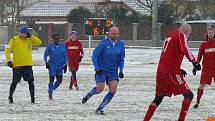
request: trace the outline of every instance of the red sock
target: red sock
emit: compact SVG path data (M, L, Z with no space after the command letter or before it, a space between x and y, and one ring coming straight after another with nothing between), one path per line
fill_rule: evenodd
M202 90L198 88L197 95L197 102L195 102L199 104L200 102L201 97L203 94L203 90Z
M153 115L157 107L154 103L151 103L148 108L147 112L146 113L143 121L149 121Z
M184 99L182 103L181 111L179 116L179 120L177 121L184 121L187 114L189 108L192 101L191 99L185 98Z
M73 83L76 88L78 86L77 81L78 80L73 80Z

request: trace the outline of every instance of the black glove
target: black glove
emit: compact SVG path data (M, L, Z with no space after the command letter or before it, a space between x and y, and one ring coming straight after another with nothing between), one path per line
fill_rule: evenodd
M67 71L67 65L64 65L63 70L64 68L64 73L68 72Z
M194 67L192 71L193 75L196 75L196 69Z
M30 38L31 38L31 34L29 33L25 34L28 36L25 37Z
M193 66L196 70L197 71L201 70L201 65L198 63L193 63Z
M101 75L103 73L102 70L96 70L96 74L99 75Z
M124 75L121 71L119 74L119 78L122 78L120 79L124 78Z
M78 62L81 62L82 60L82 56L78 58Z
M183 77L186 77L187 74L185 70L181 69L180 70Z
M47 62L46 64L46 69L49 69L50 67L50 66Z
M8 61L10 62L7 62L7 65L11 68L13 68L13 64L12 61Z

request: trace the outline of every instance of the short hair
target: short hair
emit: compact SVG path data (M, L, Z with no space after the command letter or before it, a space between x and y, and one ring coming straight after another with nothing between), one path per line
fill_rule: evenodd
M60 35L58 34L53 34L52 38L55 39L56 37L60 37Z

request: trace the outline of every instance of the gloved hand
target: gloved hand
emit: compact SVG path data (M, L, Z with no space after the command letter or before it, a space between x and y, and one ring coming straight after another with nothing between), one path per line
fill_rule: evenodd
M124 75L121 71L119 74L119 78L122 78L120 79L124 78Z
M101 75L103 73L102 70L96 70L96 74L99 75Z
M183 77L186 77L187 74L185 70L181 69L180 70Z
M202 70L201 69L201 65L198 63L192 63L194 68L196 69L196 71Z
M7 62L7 65L11 68L13 68L13 64L12 61L8 61L10 62Z
M67 71L67 65L64 65L63 70L64 68L64 73L68 72Z
M31 38L31 34L29 33L25 34L28 36L25 37L30 38Z
M50 67L50 66L47 62L46 64L46 69L49 69Z
M194 67L192 71L193 75L196 75L196 69Z
M78 58L78 62L81 62L83 57L81 56Z

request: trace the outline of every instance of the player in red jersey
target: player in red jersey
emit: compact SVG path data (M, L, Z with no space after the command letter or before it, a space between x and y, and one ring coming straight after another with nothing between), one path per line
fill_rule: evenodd
M183 99L181 111L179 116L178 121L184 121L188 110L194 95L193 94L190 90L183 77L187 74L186 73L183 69L180 69L181 64L184 56L185 55L189 61L193 63L194 68L198 70L202 67L198 64L197 63L188 46L187 45L187 38L190 34L192 30L191 31L191 26L188 24L182 24L176 32L170 32L167 36L165 40L163 45L163 49L161 54L159 63L157 71L156 84L156 91L155 98L151 104L149 106L144 118L144 121L149 121L153 115L156 109L162 101L164 97L165 96L169 96L182 94L184 97L184 101Z
M197 63L201 63L200 62L202 59L203 56L202 67L202 71L201 76L200 85L197 92L197 98L196 103L193 108L198 108L200 101L201 97L203 94L204 87L207 85L211 85L213 77L215 79L215 46L215 32L214 28L209 28L207 31L205 40L201 43L199 50L199 51L197 59ZM196 73L196 70L194 68L193 72L195 76Z
M73 89L73 85L75 88L75 89L79 90L79 89L76 76L76 72L77 72L79 67L79 63L80 63L82 59L84 54L83 52L83 48L81 43L78 39L78 36L76 31L72 31L69 35L69 37L65 44L66 46L67 52L67 56L68 60L69 70L72 74L70 83L69 88L69 89Z

